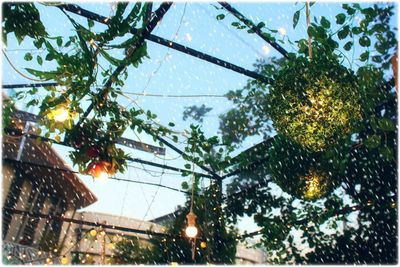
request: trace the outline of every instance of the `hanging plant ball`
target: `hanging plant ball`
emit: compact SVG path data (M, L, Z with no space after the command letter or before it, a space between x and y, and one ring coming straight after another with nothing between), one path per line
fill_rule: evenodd
M298 144L281 135L277 135L275 139L274 143L268 152L269 158L267 167L273 181L285 192L300 199L309 200L316 200L325 196L331 192L339 182L337 168L334 164L335 160L328 160L323 154L309 151L304 149Z
M361 114L360 95L355 76L351 71L341 65L335 59L321 58L314 58L311 63L306 57L299 57L286 63L277 74L271 87L268 98L268 111L277 132L281 133L300 144L305 148L311 151L321 151L334 145L354 130L355 124L361 120Z

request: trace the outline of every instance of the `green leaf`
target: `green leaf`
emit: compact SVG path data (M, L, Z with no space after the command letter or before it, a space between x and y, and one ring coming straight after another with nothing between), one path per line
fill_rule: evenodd
M386 118L381 118L379 119L378 120L378 125L381 130L386 131L394 131L396 130L396 126L395 125L390 119Z
M321 26L327 29L330 28L330 23L323 15L321 18Z
M373 136L369 136L365 141L365 143L366 147L372 149L376 148L380 145L381 141L381 136L375 135L371 135Z
M172 122L170 122L167 124L171 127L174 127L176 125Z
M35 70L30 68L25 68L26 71L33 75L37 77L39 77L45 80L56 79L57 77L60 73L59 73L55 71L50 71L48 72Z
M41 56L38 55L37 57L37 61L39 65L42 65L43 64L43 60Z
M53 54L50 53L46 55L45 60L49 61L54 60L54 58Z
M191 169L191 164L188 163L183 166L187 169Z
M240 25L240 23L238 22L232 22L231 25L235 27L239 27Z
M345 39L348 35L350 31L350 29L348 25L347 24L344 28L337 33L338 38L341 40Z
M24 57L24 60L29 61L31 61L33 58L31 53L26 53Z
M346 51L348 51L352 48L353 44L353 42L351 41L347 42L343 47Z
M371 42L368 36L362 36L359 40L359 44L363 47L367 47L371 45Z
M360 34L362 31L361 27L353 27L352 29L352 33L355 34Z
M261 22L257 24L259 25L255 26L259 29L263 28L266 24L263 22Z
M217 15L216 19L217 17L217 20L222 20L226 17L225 16L224 14L221 14Z
M61 47L63 42L62 37L57 37L56 40L57 45L60 47Z
M380 56L373 56L372 59L373 62L380 63L382 62L382 57Z
M88 27L91 28L94 26L94 21L90 19L88 19Z
M380 147L379 150L380 155L387 161L390 161L395 158L394 157L392 149L386 146L382 147Z
M185 190L189 189L189 186L187 182L185 181L181 183L181 186L183 190Z
M340 25L344 23L346 19L346 15L343 13L339 13L341 14L336 15L336 23Z
M103 49L99 49L100 54L109 62L114 65L117 66L121 65L122 61L122 60L117 59L111 56Z
M369 51L367 51L363 52L360 56L360 61L364 61L363 62L368 60L369 56Z
M298 23L300 16L300 10L299 10L295 12L293 18L293 28L295 29Z

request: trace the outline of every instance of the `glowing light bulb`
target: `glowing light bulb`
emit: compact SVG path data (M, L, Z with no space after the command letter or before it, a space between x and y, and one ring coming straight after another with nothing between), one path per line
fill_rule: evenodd
M278 31L281 35L285 36L283 35L286 35L286 29L282 27L280 27L279 29L278 27Z
M185 231L187 236L190 238L193 238L197 236L198 231L196 227L194 226L188 226Z
M58 107L57 109L53 110L53 112L54 120L58 122L63 122L68 119L69 113L68 109L67 109L64 107Z
M191 210L187 215L186 217L188 222L188 225L185 231L187 236L187 237L192 238L196 237L198 233L198 230L195 225L195 221L197 217Z
M67 257L63 256L65 257L62 257L60 262L61 262L62 265L64 265L68 264L68 260Z
M115 249L115 247L114 243L109 243L108 245L108 249L111 250Z
M97 231L94 229L90 231L90 235L94 237L97 235Z
M110 169L111 165L109 162L104 161L100 161L98 162L94 162L89 165L89 168L88 173L94 177L95 178L101 181L105 181L109 178L110 174L109 167Z
M108 179L109 177L108 173L104 171L101 171L95 178L99 180L104 181Z
M270 48L266 45L265 44L262 48L263 53L266 55L268 55L270 52Z

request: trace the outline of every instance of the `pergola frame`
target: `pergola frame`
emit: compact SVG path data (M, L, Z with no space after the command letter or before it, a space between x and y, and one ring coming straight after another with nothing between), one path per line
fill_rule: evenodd
M141 41L148 40L211 63L269 84L272 80L258 73L246 69L236 65L177 43L152 34L151 33L158 21L165 14L172 3L162 3L159 9L155 11L155 15L148 25L154 25L147 28L141 33L136 29L131 29L129 33L136 34L141 34ZM287 51L278 44L270 40L262 34L261 30L256 27L252 21L248 19L232 6L225 2L219 2L220 5L251 29L266 42L267 42L287 59L288 55ZM268 156L251 163L245 168L235 170L222 176L218 175L215 171L205 166L198 165L200 168L209 173L209 175L199 173L195 173L200 176L216 180L219 188L222 189L222 180L238 174L244 170L251 170L264 163L268 158ZM108 18L82 8L74 4L63 4L56 7L67 11L98 22L103 24L107 24ZM54 86L59 85L56 83L43 83L41 84L25 84L3 85L3 89ZM185 170L169 166L141 160L142 159L129 159L132 161L150 165L152 166L181 172ZM185 155L185 153L172 144L160 137L156 137L159 141L181 155ZM243 238L261 234L260 230L242 236ZM394 78L388 82L381 86L385 88L394 85ZM268 146L272 143L273 137L259 143ZM82 117L84 118L88 116L93 107L91 104ZM122 71L127 66L118 66L114 73ZM48 139L48 140L58 144L70 146L67 142L58 142ZM354 208L338 211L343 214L355 209ZM222 204L222 190L218 198ZM103 90L106 90L111 79L105 85ZM222 227L217 223L215 227ZM13 210L20 213L25 211L19 211ZM34 137L32 134L28 136ZM356 208L361 210L361 207ZM235 193L240 194L241 192ZM137 141L129 140L135 142Z

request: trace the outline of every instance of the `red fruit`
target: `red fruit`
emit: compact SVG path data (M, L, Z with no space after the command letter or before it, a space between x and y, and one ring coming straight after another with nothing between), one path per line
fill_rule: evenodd
M86 154L91 158L94 158L98 156L99 156L100 150L97 146L92 146L90 147L89 147L87 151L86 150Z

